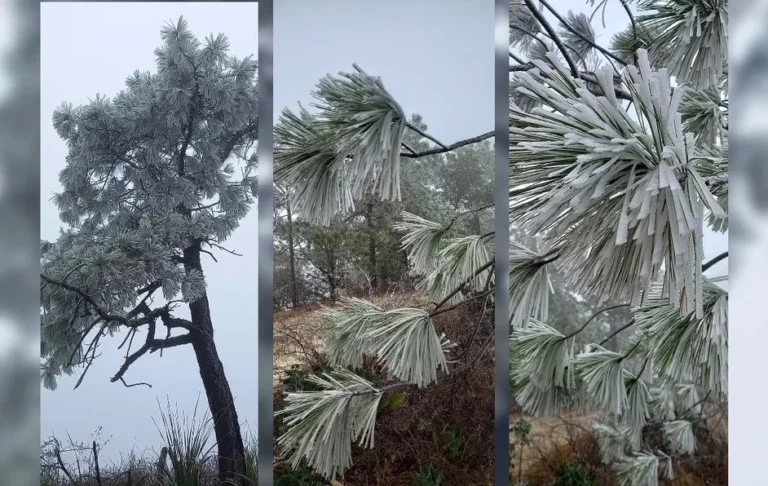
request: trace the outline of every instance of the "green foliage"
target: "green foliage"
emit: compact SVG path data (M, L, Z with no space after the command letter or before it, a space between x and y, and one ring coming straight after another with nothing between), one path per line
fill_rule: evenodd
M400 391L390 394L381 404L380 409L381 410L385 408L388 410L394 410L400 407L403 403L405 396L405 392Z
M558 468L556 474L555 486L598 486L597 479L595 475L589 471L583 459L576 457L569 462L562 463Z
M531 432L532 430L532 422L521 416L516 422L510 425L510 453L513 458L516 456L518 461L515 466L513 459L511 469L517 467L518 473L518 480L516 484L521 485L525 484L522 478L523 473L522 469L523 455L524 449L531 444L532 440ZM516 449L519 450L519 454L516 454Z
M456 463L461 461L474 454L469 445L465 440L463 431L460 425L443 427L439 432L435 430L434 438L436 443L439 444L446 459L450 462Z
M321 476L315 473L310 469L306 467L298 467L294 468L289 465L281 465L280 467L276 467L274 471L274 486L323 486L329 483Z
M199 486L204 480L206 473L206 462L211 459L211 454L213 447L209 442L213 429L213 421L207 413L198 422L196 405L191 418L179 413L178 409L172 410L169 402L165 411L161 411L162 429L157 426L167 450L167 457L169 464L164 463L162 454L158 467L160 474L167 484L175 486Z
M419 466L419 472L414 474L413 486L442 486L442 476L440 471L430 466L422 465Z

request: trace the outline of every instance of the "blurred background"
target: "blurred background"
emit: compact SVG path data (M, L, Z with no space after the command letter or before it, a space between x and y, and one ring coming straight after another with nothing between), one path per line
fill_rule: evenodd
M39 36L40 6L36 1L0 0L0 388L0 485L30 485L39 483L40 410L38 298L40 190L39 185L40 122L39 117ZM754 484L754 478L763 476L764 438L768 428L761 418L764 411L767 378L761 366L768 335L762 303L765 299L765 275L768 264L768 168L763 156L768 152L768 98L768 31L763 27L768 19L768 3L764 0L730 0L730 57L731 109L731 135L730 248L731 299L730 316L730 471L733 484Z

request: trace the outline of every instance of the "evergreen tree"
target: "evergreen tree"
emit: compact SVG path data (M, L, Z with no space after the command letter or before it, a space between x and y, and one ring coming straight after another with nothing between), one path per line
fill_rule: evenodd
M697 431L707 427L707 414L727 402L727 291L703 273L728 253L704 263L703 241L705 224L715 231L727 230L728 166L727 141L727 0L658 0L622 1L630 25L605 48L596 43L594 30L587 14L560 14L546 1L527 0L510 5L510 159L510 219L516 230L537 243L529 248L514 244L510 281L513 321L510 355L514 398L528 412L545 417L565 408L588 408L603 411L603 419L594 426L605 462L615 464L620 485L657 485L659 476L671 478L676 457L695 453ZM586 296L598 309L589 319L566 326L549 313L552 274L560 275L560 285L572 293ZM626 324L610 329L595 327L598 315L618 309L632 317ZM614 352L605 347L624 328L633 332ZM604 58L599 68L586 60L590 55Z
M399 201L383 200L369 193L354 201L355 210L334 216L331 225L326 226L308 222L297 214L288 194L297 192L295 187L275 183L275 309L294 308L318 301L335 300L344 295L365 295L413 289L413 283L406 252L401 246L402 232L396 229L404 211L447 225L455 216L472 208L478 209L454 222L454 228L466 232L486 232L492 224L488 201L492 197L491 184L493 157L492 145L485 141L459 148L455 151L428 155L411 160L402 166L401 197ZM429 144L421 135L410 130L403 135L404 143L416 151L429 150ZM429 129L420 115L410 115L409 122L424 132ZM293 300L295 286L297 299Z
M46 387L56 389L56 377L83 368L78 384L83 380L104 339L122 334L127 348L125 361L110 380L130 386L125 377L131 365L142 356L177 346L192 345L212 415L219 454L219 477L232 480L245 472L244 449L233 398L214 340L202 258L218 250L248 211L253 199L257 113L256 60L228 56L229 40L221 34L198 41L183 18L161 29L162 46L155 50L157 73L136 72L126 80L126 88L111 99L100 95L81 107L64 103L53 113L53 125L68 146L67 165L59 174L63 190L54 197L66 228L55 242L42 242L41 287L42 306L41 329L42 382ZM175 310L188 306L191 319L176 317ZM157 326L165 326L164 338Z

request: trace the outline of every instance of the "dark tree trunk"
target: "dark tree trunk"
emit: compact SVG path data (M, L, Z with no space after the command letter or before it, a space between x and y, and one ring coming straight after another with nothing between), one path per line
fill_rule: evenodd
M329 286L330 300L334 301L338 300L337 288L335 274L335 257L332 247L329 253L329 271L327 277Z
M244 445L232 393L214 342L214 334L207 295L203 296L189 304L193 329L190 330L192 341L213 422L219 457L218 462L220 481L234 481L246 474ZM184 251L185 268L188 272L194 269L202 272L200 257L200 244L198 243Z
M371 286L373 291L377 290L378 284L377 272L376 249L376 238L373 217L373 205L372 201L367 203L366 219L369 232L369 269L371 276Z
M299 307L297 287L295 268L295 257L293 236L292 215L290 203L290 199L286 195L286 202L288 226L288 240L289 260L291 284L291 300L293 308L295 309Z

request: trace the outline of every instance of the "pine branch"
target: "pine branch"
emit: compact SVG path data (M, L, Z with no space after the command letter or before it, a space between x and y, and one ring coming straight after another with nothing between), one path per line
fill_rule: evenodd
M191 334L187 334L171 337L164 339L155 339L155 333L156 327L153 321L149 323L146 339L144 345L132 354L127 357L117 372L110 380L112 383L122 379L130 366L147 353L152 353L159 350L193 343Z
M609 342L612 338L624 330L630 327L635 323L635 319L633 319L629 321L629 322L613 332L600 342L599 345L602 346Z
M428 139L432 141L444 149L451 150L447 146L429 134L422 130L418 127L410 123L406 122L406 127Z
M713 266L722 260L728 257L728 251L725 251L702 265L702 273L707 271L708 270Z
M604 96L604 93L596 87L599 83L595 74L591 72L584 72L580 71L578 74L578 78L589 83L587 87L590 92L598 96ZM515 65L509 67L509 72L524 72L536 68L536 66L533 62L530 62L515 66ZM614 94L619 99L627 101L633 101L631 94L624 90L622 87L614 85Z
M41 279L48 283L52 284L81 296L96 312L105 322L114 322L127 323L126 317L110 314L105 310L89 295L80 289L79 289L64 282L53 279L41 273Z
M633 39L636 46L638 41L638 36L636 22L635 18L628 4L628 0L621 0L622 7L623 7L627 14L630 19L632 28ZM639 62L636 51L633 53L635 65L639 65Z
M549 46L540 38L534 33L530 31L519 26L514 25L510 25L511 29L518 31L522 33L539 42L544 48L545 52L549 50Z
M407 158L420 158L425 156L439 154L453 151L461 147L479 142L491 138L495 135L495 131L491 131L474 137L458 141L444 148L435 148L422 151L415 153L400 153L400 157Z
M600 46L584 36L570 25L546 0L540 0L542 5L548 9L561 23L565 28L585 42L605 55L618 62L623 66L627 66L626 62L616 56L608 50ZM535 8L532 4L531 0L526 0L526 2L533 11ZM578 77L577 76L574 72L574 77Z
M583 331L592 320L602 313L611 310L624 307L629 307L631 304L619 304L604 308L599 310L595 313L577 330L564 337L564 339L568 339L578 334Z
M494 264L495 260L491 260L485 264L475 271L473 275L462 283L446 296L443 300L436 304L430 316L435 315L435 311L436 311L451 300L454 296L464 289L473 279L489 268Z
M578 78L579 71L574 62L569 55L564 44L550 24L534 4L532 0L525 0L526 5L534 16L539 22L559 49L564 57L569 67L574 78ZM555 15L562 23L567 24L556 12ZM583 37L580 33L576 33L579 37ZM542 4L548 5L542 0Z

